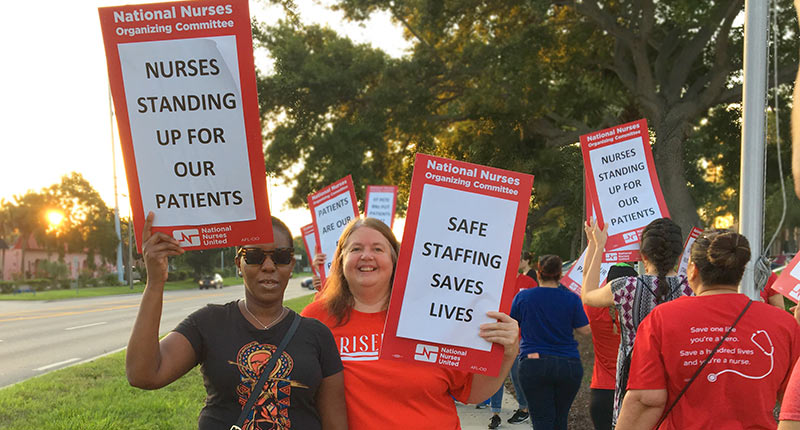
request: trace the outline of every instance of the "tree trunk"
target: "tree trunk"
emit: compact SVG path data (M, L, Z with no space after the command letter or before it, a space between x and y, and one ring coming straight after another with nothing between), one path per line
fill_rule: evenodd
M700 226L700 221L697 211L697 206L689 192L687 179L685 173L682 142L686 138L683 132L689 124L670 125L663 123L653 123L653 127L656 132L656 143L653 147L654 160L663 194L669 211L670 218L680 226L685 238L693 226Z

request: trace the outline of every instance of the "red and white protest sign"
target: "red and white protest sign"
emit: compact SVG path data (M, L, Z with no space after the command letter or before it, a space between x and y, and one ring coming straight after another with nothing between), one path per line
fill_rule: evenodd
M305 226L301 227L301 233L309 262L312 272L318 276L317 269L313 263L314 257L316 253L316 244L315 229L313 223Z
M317 251L326 254L326 260L319 275L324 283L333 260L337 244L342 231L350 221L359 217L359 212L352 177L348 175L317 192L308 196L308 203L312 216L316 246Z
M581 295L582 284L583 280L583 273L585 265L585 260L588 248L583 251L583 252L579 258L563 276L559 282L571 291L579 296ZM609 270L615 263L601 262L599 278L602 286L604 284Z
M623 246L638 243L641 232L648 223L655 219L669 216L657 176L649 141L647 122L644 119L581 136L580 138L587 179L586 184L600 225L609 224L606 250L614 250Z
M491 310L509 312L515 291L515 282L534 176L421 154L416 154L405 229L397 265L381 350L381 359L394 359L424 363L476 373L498 375L503 350L501 346L487 342L478 336L480 324L496 321L485 316Z
M153 230L172 235L187 249L204 249L273 241L267 197L248 2L244 0L198 0L99 8L111 90L122 147L138 246L141 251L141 233L145 216L150 211L155 213Z
M771 288L782 295L788 298L795 303L800 302L800 252L798 252L790 262L782 271L777 280L772 284Z
M688 263L690 259L691 255L691 248L696 239L704 230L696 227L693 227L686 239L684 246L682 255L680 260L679 265L677 272L680 275L686 276L687 274Z
M369 185L366 190L365 205L365 216L379 219L392 229L396 208L397 186L383 186Z

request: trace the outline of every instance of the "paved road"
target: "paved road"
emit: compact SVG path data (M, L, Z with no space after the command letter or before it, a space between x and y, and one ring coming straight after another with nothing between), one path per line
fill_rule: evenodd
M140 303L140 294L114 296L46 302L42 301L17 302L13 301L0 301L0 388L54 370L90 360L102 355L121 350L125 347ZM216 290L165 291L160 333L164 334L171 330L189 313L209 303L225 303L243 296L243 285L238 285ZM310 294L310 291L299 286L300 279L291 279L284 299Z

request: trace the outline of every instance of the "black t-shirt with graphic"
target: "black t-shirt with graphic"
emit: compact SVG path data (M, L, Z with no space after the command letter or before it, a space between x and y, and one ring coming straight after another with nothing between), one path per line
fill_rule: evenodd
M200 430L228 430L238 417L260 375L261 368L269 359L291 324L293 310L280 322L267 330L256 329L243 317L235 301L222 305L209 305L191 314L176 327L175 331L185 336L191 344L201 365L207 397L198 421ZM294 336L282 354L246 422L256 420L251 430L287 430L292 429L313 430L322 428L315 403L316 392L322 379L342 371L342 364L331 331L317 320L303 318Z

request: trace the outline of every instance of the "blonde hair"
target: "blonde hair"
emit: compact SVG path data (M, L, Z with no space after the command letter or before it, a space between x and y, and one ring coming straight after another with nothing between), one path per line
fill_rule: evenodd
M393 267L389 288L393 282L399 249L399 244L392 231L386 224L375 218L360 218L352 221L345 227L338 241L328 278L319 298L329 313L335 317L337 326L344 324L349 318L351 310L355 304L355 300L344 274L344 248L353 232L363 227L368 227L382 234L387 240L391 246L391 255Z

